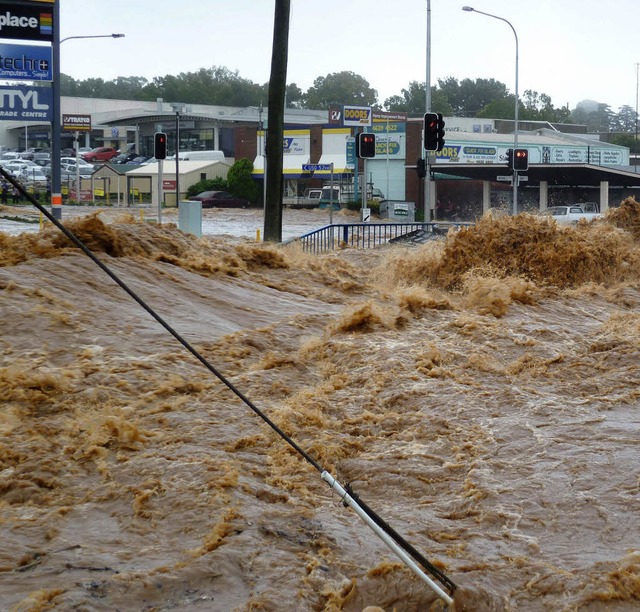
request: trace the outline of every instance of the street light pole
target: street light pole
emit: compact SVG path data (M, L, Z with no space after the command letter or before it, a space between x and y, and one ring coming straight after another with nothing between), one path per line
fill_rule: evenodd
M51 156L51 213L54 218L61 219L62 213L61 172L60 164L61 152L61 103L60 80L60 44L71 39L94 38L120 38L126 36L120 33L105 35L87 35L71 36L60 39L59 26L59 2L54 2L53 7L53 21L54 25L53 34L52 59L53 63L52 74L52 84L53 96L52 108L53 112L52 123ZM79 185L75 185L78 199L79 197Z
M516 31L512 24L507 19L491 14L477 10L469 6L464 6L461 10L469 12L475 12L507 23L513 32L515 39L515 100L514 123L514 156L518 145L518 121L519 107L518 84L518 65L519 61L518 46L518 39ZM518 210L518 172L514 168L513 173L513 214L517 216Z

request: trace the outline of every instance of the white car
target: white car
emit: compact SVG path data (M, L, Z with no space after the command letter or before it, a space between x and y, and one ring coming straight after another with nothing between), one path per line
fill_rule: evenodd
M28 170L33 168L40 169L38 165L28 160L13 160L15 161L2 162L2 167L10 173L16 177L19 173L24 170Z
M21 170L16 174L16 178L21 181L25 182L39 185L44 186L47 184L48 178L41 169L41 168L37 166L30 168Z
M60 157L60 163L63 164L71 165L75 166L77 162L78 165L91 168L93 171L94 167L93 164L90 163L81 158L76 161L76 157Z
M76 165L76 164L61 163L61 168L65 173L76 174L76 168L81 176L86 176L91 175L95 171L95 167L89 163L88 165L80 164Z

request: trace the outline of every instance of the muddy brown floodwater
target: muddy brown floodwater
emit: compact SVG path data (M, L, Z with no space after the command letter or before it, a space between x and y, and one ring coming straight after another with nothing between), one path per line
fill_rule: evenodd
M327 471L346 484L457 585L454 609L477 611L631 611L640 608L640 207L629 199L600 222L565 228L529 215L483 220L438 242L309 256L296 244L280 247L240 238L193 238L170 226L153 226L129 217L88 216L67 223L93 251L235 386ZM385 611L441 610L435 596L320 479L320 475L119 287L53 227L38 233L0 236L0 402L0 610L360 611L375 606Z

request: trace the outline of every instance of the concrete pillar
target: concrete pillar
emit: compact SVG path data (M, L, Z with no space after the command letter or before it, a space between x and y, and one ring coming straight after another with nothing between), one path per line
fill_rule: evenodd
M548 181L540 181L539 190L539 205L540 211L545 211L548 207Z
M218 150L220 149L219 144L219 128L220 127L216 126L212 129L214 129L214 150Z
M609 181L600 181L600 212L602 213L606 212L609 208Z
M491 192L491 183L488 181L483 181L482 186L483 191L482 196L482 208L483 216L490 209L491 205L491 198L490 200Z

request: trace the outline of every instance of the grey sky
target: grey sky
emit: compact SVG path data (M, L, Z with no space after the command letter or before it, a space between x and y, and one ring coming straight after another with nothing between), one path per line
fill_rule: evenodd
M640 21L640 0L431 0L432 51L431 56L432 85L440 78L494 78L515 90L515 38L508 24L485 16L460 10L466 4L509 20L519 38L519 94L529 89L548 94L555 106L574 106L585 98L607 103L616 111L624 104L636 108L637 80L636 63L640 61L640 52L635 49L634 28ZM161 76L223 65L255 83L263 83L269 80L274 4L274 0L61 0L61 37L118 32L126 33L126 39L68 40L62 45L62 72L78 79L98 77L109 80L119 76ZM426 46L427 0L292 0L288 81L306 90L317 77L348 69L364 77L379 94L379 101L400 92L412 81L424 82L426 74Z

